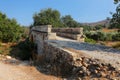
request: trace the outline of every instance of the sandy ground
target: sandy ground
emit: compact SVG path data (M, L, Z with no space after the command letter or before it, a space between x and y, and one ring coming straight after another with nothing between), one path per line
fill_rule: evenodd
M0 80L62 80L54 76L44 74L44 73L39 72L36 68L32 66L18 65L14 65L3 62L0 61Z

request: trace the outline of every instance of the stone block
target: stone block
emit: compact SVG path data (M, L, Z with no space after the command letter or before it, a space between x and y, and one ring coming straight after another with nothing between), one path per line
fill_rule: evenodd
M83 28L56 28L51 30L54 32L66 33L73 34L83 34Z
M58 36L64 37L72 39L79 41L80 41L82 35L78 34L74 34L64 33L57 33Z
M51 25L43 25L41 26L36 26L32 29L34 30L42 32L49 32L50 34L52 27Z

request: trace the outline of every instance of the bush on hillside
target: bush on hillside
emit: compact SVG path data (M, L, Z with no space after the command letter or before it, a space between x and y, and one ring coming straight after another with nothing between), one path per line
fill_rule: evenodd
M111 33L104 33L105 35L105 41L112 41L113 39L112 38L113 34Z
M107 33L99 31L97 32L89 32L85 33L86 37L87 37L94 40L99 41L120 41L120 32L117 32Z
M113 40L113 41L117 41L115 40L120 41L120 32L117 33L112 36Z
M88 32L84 35L87 35L85 36L91 39L99 41L102 40L102 42L105 38L105 34L101 32Z

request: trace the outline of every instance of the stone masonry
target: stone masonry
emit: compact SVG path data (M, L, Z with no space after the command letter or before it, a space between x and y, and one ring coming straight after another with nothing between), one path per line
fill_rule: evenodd
M36 61L39 67L42 64L40 63L44 63L46 68L50 70L51 74L53 74L57 76L62 76L64 77L69 76L68 80L104 80L119 80L120 78L120 70L116 68L111 64L110 63L106 63L102 61L96 57L93 58L93 56L89 55L89 52L93 50L94 46L92 49L89 49L92 45L89 46L89 48L87 48L87 43L83 43L78 41L74 42L70 41L60 41L56 39L56 33L51 32L51 29L53 32L51 25L47 25L43 26L37 26L32 28L31 30L30 39L37 44L37 50L38 54L37 57L37 61ZM67 29L66 32L68 33L81 34L79 30L77 29ZM102 50L104 51L109 50L112 48L105 48L106 49L104 50L104 47L102 46L94 47L99 50L100 53L100 50L100 48L103 48ZM85 50L89 50L86 56L86 53L80 51ZM118 54L120 51L118 50L112 50L112 51L116 52L114 51L118 52L117 55L120 55ZM64 32L65 34L65 31L63 30L61 31L60 29L60 32ZM109 51L107 51L108 54Z
M52 26L50 25L44 25L42 26L36 26L31 29L30 38L36 45L37 43L37 53L39 54L43 54L43 48L44 44L43 44L45 40L49 40L56 39L56 33L51 32Z
M113 79L119 80L120 78L120 70L119 70L112 65L108 63L106 63L103 61L99 59L93 58L91 56L87 55L84 53L78 50L73 49L75 48L70 48L64 45L71 43L71 42L68 43L66 42L58 44L60 42L55 40L53 40L55 41L51 40L44 43L45 44L44 47L45 59L48 64L48 65L45 66L50 69L51 72L57 76L63 75L61 76L66 76L70 75L70 76L68 80L78 80L78 78L83 80L93 80L91 79L100 80L98 79L103 80L115 80Z

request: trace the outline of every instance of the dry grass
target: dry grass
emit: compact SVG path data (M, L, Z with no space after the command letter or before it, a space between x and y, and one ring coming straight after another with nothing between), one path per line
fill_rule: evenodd
M15 45L17 43L1 43L0 48L0 54L7 55L8 55L11 50L11 46Z
M105 28L103 29L102 30L102 31L107 33L110 32L117 32L119 30L117 29L109 29Z
M101 43L106 46L116 48L116 49L120 49L120 41L100 41L97 43L100 43L101 45Z
M118 42L111 47L115 48L120 49L120 42Z

